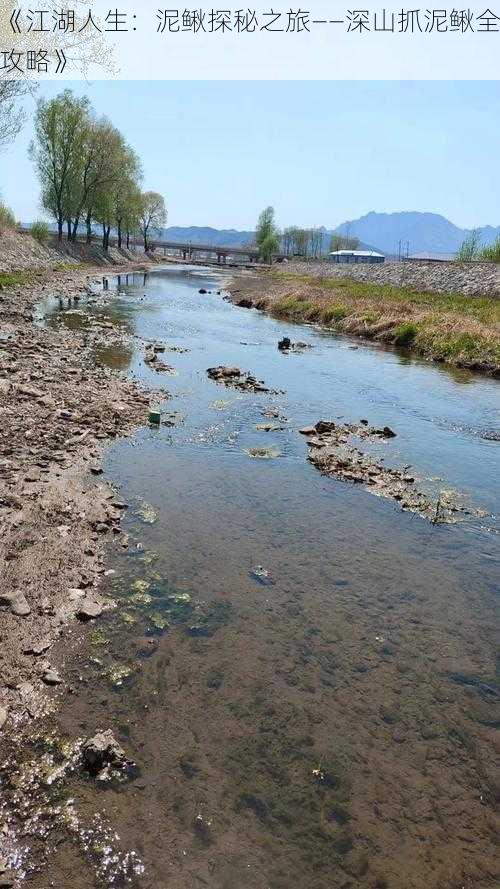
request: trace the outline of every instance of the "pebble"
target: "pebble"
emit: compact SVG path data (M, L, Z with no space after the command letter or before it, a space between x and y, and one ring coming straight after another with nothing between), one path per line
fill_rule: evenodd
M84 600L78 610L77 615L79 619L84 621L94 619L100 616L103 610L102 606L98 603L91 600Z
M48 685L53 686L61 684L62 680L57 671L52 668L48 668L44 673L42 677L43 682Z
M18 616L26 616L31 613L31 609L23 593L19 591L12 591L14 592L0 593L0 605L8 605L12 613Z

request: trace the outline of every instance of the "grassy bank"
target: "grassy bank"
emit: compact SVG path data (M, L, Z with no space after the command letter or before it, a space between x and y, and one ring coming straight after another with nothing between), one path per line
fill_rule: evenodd
M273 271L259 279L238 280L236 286L241 289L234 297L235 302L243 300L280 318L300 322L316 322L344 334L360 336L408 349L423 357L500 376L500 301L487 297L471 297L456 293L437 294L346 279L326 279L319 282L317 278Z

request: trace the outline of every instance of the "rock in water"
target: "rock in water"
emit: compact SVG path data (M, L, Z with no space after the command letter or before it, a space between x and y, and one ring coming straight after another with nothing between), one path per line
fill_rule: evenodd
M119 767L127 764L126 753L116 740L111 730L109 729L98 733L84 743L82 750L83 761L85 766L91 773L96 774L107 766L111 765Z

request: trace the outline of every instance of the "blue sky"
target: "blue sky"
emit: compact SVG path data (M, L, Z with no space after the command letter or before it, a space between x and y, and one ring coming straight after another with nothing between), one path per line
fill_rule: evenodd
M372 211L416 210L439 212L460 226L500 225L498 165L500 154L500 82L363 82L242 82L100 81L89 84L44 82L38 94L50 97L66 86L88 95L98 113L107 115L141 156L145 174L144 186L164 193L171 225L201 225L245 229L253 227L258 214L265 205L274 204L279 224L323 225L330 227ZM27 152L32 130L29 121L12 147L0 157L0 194L22 221L40 216L38 184Z

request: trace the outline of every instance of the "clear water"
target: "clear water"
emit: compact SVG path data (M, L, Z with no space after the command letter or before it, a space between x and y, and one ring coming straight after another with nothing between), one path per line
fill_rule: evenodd
M84 852L64 832L49 855L52 885L103 886L131 883L149 889L209 886L218 889L281 889L355 887L491 886L493 834L489 779L497 721L494 634L498 563L498 442L483 440L484 431L498 428L498 384L490 380L412 360L406 356L232 306L216 293L225 283L208 270L171 268L109 282L108 297L67 310L53 301L43 307L46 323L85 327L87 312L128 332L126 346L96 347L96 358L171 394L162 411L175 416L175 425L144 429L109 449L105 473L131 505L123 526L130 545L111 547L106 590L119 606L96 625L83 665L66 656L78 692L60 711L58 730L69 739L111 726L140 769L139 777L125 786L101 789L75 775L69 789L84 825L104 811L118 856L134 850L144 867L114 868L96 847ZM307 461L307 444L297 430L323 417L392 426L398 437L378 447L389 465L407 465L432 488L456 489L487 515L452 526L435 526L357 487L321 476ZM205 369L220 364L240 366L283 395L239 393L208 380ZM141 337L189 350L161 354L176 374L157 374L144 363ZM284 336L307 342L312 348L288 356L277 351L277 340ZM285 418L279 431L257 431L269 406ZM268 460L251 459L248 448L269 445L280 455Z

